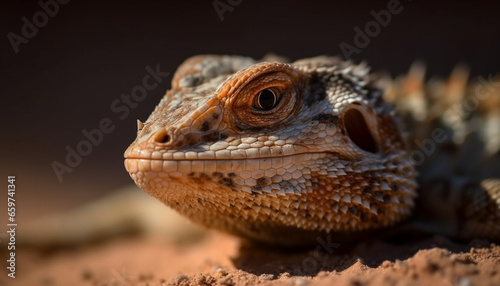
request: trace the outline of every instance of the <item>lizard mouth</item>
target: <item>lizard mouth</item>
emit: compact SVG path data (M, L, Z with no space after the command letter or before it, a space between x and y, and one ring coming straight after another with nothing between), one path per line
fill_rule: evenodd
M300 153L297 154L281 156L232 159L228 158L221 158L205 159L199 158L189 159L185 158L175 159L156 159L152 157L149 158L145 157L125 156L125 166L128 172L132 174L140 172L159 172L166 173L173 177L188 173L211 173L215 172L224 173L229 173L260 172L267 173L267 175L278 174L282 171L284 172L292 166L306 161L317 160L326 156L328 154L320 153Z
M191 150L185 151L171 150L167 151L155 150L151 151L141 146L130 146L125 152L125 167L130 173L145 172L162 172L175 175L176 173L205 172L237 173L246 171L250 172L265 171L273 169L288 168L292 165L302 163L305 161L316 160L326 156L326 153L312 152L305 146L287 144L282 146L278 146L255 148L251 148L244 150L238 149L230 150L226 148L199 151Z

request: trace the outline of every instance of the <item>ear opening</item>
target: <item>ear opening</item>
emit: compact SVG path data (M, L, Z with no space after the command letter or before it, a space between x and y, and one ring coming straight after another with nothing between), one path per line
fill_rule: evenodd
M351 141L355 144L361 149L368 152L373 153L377 153L379 149L377 142L373 136L367 121L365 117L362 112L357 108L352 107L345 111L343 115L343 120L344 126Z

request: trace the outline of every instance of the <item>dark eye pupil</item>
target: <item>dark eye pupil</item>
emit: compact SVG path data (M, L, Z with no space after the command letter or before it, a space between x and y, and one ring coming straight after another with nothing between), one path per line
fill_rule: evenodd
M259 93L258 98L257 105L258 103L258 108L264 110L269 110L276 106L277 101L276 96L273 91L269 90L270 89L265 89Z

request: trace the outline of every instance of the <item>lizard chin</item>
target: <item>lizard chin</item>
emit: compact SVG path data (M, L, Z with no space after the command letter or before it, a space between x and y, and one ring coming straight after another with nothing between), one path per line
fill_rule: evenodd
M353 234L391 225L407 217L412 210L414 193L410 191L414 183L410 180L400 182L391 186L386 182L375 186L366 171L365 189L358 191L351 189L355 182L360 180L363 176L353 170L344 162L327 153L307 153L281 157L246 160L161 160L128 157L125 161L125 166L132 178L140 188L196 223L243 237L267 243L278 243L282 245L293 245L313 242L318 235L331 233L340 240L351 238ZM390 196L394 192L393 187L406 191L407 196ZM372 202L362 195L369 192L381 201ZM325 166L314 169L305 166L316 166Z

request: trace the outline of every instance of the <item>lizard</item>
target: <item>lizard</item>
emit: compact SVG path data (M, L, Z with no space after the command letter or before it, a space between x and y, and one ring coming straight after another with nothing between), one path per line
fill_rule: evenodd
M137 185L147 193L196 223L261 243L289 246L313 243L318 237L329 235L338 242L362 239L371 233L389 230L418 215L417 221L430 222L432 231L460 239L482 238L500 241L500 162L499 157L500 89L493 79L483 88L492 96L478 98L474 111L464 112L463 104L473 89L478 90L479 83L467 84L467 69L457 67L448 80L425 83L423 65L415 64L407 76L392 81L387 75L372 73L366 63L357 64L334 57L321 56L289 62L278 57L258 61L246 56L201 55L189 58L180 65L173 77L171 87L145 122L138 121L137 137L124 153L126 169Z

